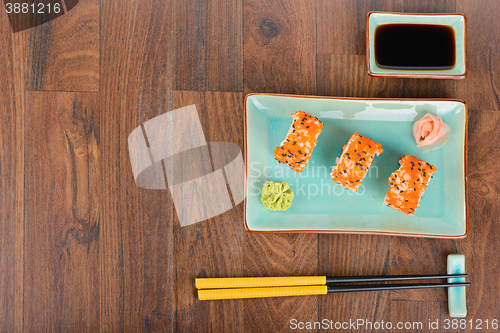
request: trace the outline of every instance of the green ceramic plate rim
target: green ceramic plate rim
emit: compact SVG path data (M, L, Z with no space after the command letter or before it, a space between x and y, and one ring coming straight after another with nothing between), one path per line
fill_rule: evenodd
M460 99L440 98L375 98L353 97L336 97L326 96L304 95L269 93L250 93L245 96L244 103L244 140L245 162L245 174L244 193L247 193L248 156L247 145L248 138L247 121L247 101L250 96L267 96L286 97L299 98L322 99L352 100L395 101L443 101L458 102L464 105L465 124L464 129L464 162L465 212L465 230L464 234L458 235L439 235L408 233L391 232L373 231L345 230L254 230L250 228L247 223L246 213L247 205L247 197L245 194L243 216L245 230L250 233L272 234L279 233L304 233L327 234L355 234L393 236L425 238L454 239L459 239L467 237L469 229L468 206L467 150L468 132L468 110L466 102Z
M424 78L442 78L461 79L465 77L467 71L466 60L466 19L465 15L456 13L403 13L378 12L374 11L367 14L366 31L366 56L367 60L368 74L372 76L399 77ZM452 27L454 28L457 38L457 47L456 54L457 64L452 69L446 70L406 70L384 69L377 66L374 58L372 55L374 47L374 34L375 28L380 24L375 21L377 17L387 19L385 23L415 23L444 24L443 20L457 19L456 23Z

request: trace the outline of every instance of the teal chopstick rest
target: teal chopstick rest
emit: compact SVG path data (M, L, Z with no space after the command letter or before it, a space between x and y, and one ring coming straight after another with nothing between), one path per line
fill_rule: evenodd
M466 306L466 287L448 287L448 306L450 317L462 318L466 317L467 313ZM465 256L462 254L450 254L447 258L447 274L465 274ZM465 282L465 278L449 278L447 283Z

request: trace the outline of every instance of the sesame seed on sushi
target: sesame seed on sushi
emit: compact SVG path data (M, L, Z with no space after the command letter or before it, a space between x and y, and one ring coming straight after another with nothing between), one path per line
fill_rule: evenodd
M408 215L413 215L418 207L420 207L420 200L423 195L428 184L433 175L436 171L436 167L411 155L406 155L399 159L400 168L391 174L388 181L389 187L384 202L384 204L389 206L396 210L404 213Z
M293 121L289 131L285 139L279 146L275 148L274 155L277 161L287 164L291 169L299 173L303 171L307 163L311 156L313 150L316 145L318 137L322 131L323 123L317 118L303 111L297 111L292 114Z
M383 153L382 145L374 141L355 132L343 147L343 152L341 156L337 161L336 165L333 167L331 175L333 180L353 192L357 192L371 165L375 157L382 153Z

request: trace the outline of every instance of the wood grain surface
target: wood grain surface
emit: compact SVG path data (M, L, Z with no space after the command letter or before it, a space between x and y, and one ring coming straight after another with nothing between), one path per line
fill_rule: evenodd
M243 17L241 1L223 0L174 0L173 5L173 32L175 36L175 63L179 65L174 67L174 89L178 90L219 91L242 91L243 87L242 64L243 51L242 34L242 25Z
M175 324L174 331L179 332L211 331L218 332L234 332L243 330L243 321L245 310L237 300L225 300L221 302L200 302L197 298L194 282L194 277L213 277L242 276L244 262L242 245L245 232L239 223L243 212L243 202L233 209L204 222L181 228L177 218L174 219L174 247L177 255L175 255L174 282L175 288L174 297L176 301ZM195 103L207 142L231 142L241 146L244 138L238 134L243 131L243 94L235 92L209 92L173 91L173 109ZM207 319L206 326L199 326L200 315ZM224 127L224 131L219 130Z
M270 1L260 0L248 0L243 2L244 22L243 26L244 36L244 93L259 92L271 92L297 94L316 94L316 52L317 48L316 41L316 13L313 0Z
M26 40L27 49L26 89L37 91L66 91L99 92L100 28L99 0L81 0L79 5L59 19L54 20L27 32L29 36Z
M101 193L106 199L102 201L101 218L103 222L100 234L100 260L96 263L100 268L100 274L107 277L100 285L100 312L101 332L131 331L136 332L159 331L171 331L173 326L173 204L167 191L150 191L136 187L132 175L127 144L127 138L131 131L144 122L163 113L171 107L172 24L171 20L172 4L161 0L119 2L110 0L101 2L101 69L100 92Z
M467 289L468 320L483 320L482 332L497 332L483 321L500 320L499 260L500 224L500 39L497 1L449 0L270 1L260 0L223 1L137 0L65 0L68 13L37 27L13 33L7 13L0 13L0 243L0 332L293 332L290 321L313 322L325 319L341 322L362 319L373 322L422 322L423 326L399 331L428 332L429 320L441 323L433 332L474 332L478 329L445 329L443 323L448 317L446 290L385 291L373 293L202 302L197 299L193 281L197 277L312 275L438 274L446 272L446 256L451 253L464 253L471 287ZM469 235L461 240L421 239L363 235L251 234L244 231L242 203L215 218L181 228L169 190L144 190L134 183L126 138L146 121L176 108L195 104L207 142L231 142L243 148L243 98L250 91L353 97L445 97L462 99L468 103L468 135ZM464 13L467 17L467 78L459 80L373 78L367 75L364 34L366 13L372 10L384 11ZM374 328L346 329L341 332L379 332ZM319 327L310 331L328 331Z
M25 200L31 204L25 205L25 225L24 268L24 328L28 331L68 331L73 330L91 332L99 329L99 275L98 268L100 219L99 162L99 105L97 95L77 93L51 93L31 92L26 95L26 106L31 112L26 115L25 140L25 154L32 157L25 162Z
M0 309L2 321L1 328L4 332L23 331L24 258L24 197L25 193L24 184L24 91L23 84L24 80L21 62L17 59L24 49L14 46L22 40L13 36L8 20L2 15L0 22L0 44L4 47L0 47L0 72L3 78L0 82L0 103L1 107L0 118L0 223Z

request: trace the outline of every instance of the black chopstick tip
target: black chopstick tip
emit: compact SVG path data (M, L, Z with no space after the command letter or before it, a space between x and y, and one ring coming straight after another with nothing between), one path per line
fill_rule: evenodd
M348 283L371 282L384 282L397 281L420 280L440 279L457 278L463 278L467 277L467 274L441 274L437 275L394 275L372 276L358 276L336 277L326 277L326 284L337 283Z
M391 290L414 289L439 288L461 287L464 286L470 286L470 282L459 282L455 283L437 283L415 284L398 284L358 285L331 285L327 286L327 293L357 292L368 291L380 291Z

